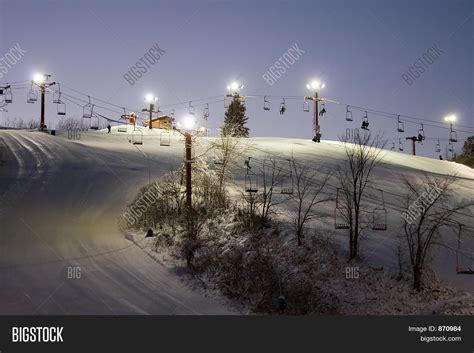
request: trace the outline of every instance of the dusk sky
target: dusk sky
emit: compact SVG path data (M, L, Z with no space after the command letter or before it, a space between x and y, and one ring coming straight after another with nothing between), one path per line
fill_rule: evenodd
M159 107L182 102L181 109L175 107L177 118L186 111L189 101L226 94L226 85L235 79L244 84L243 95L286 96L287 112L281 117L277 111L282 98L271 98L271 111L263 111L263 97L249 97L247 106L251 136L278 136L312 138L312 113L302 112L303 96L309 93L304 85L316 77L327 84L319 95L341 103L326 105L328 113L321 119L322 139L334 140L348 127L360 127L363 111L353 108L354 122L345 122L346 104L431 120L425 127L427 139L419 154L435 157L434 139L441 138L442 147L447 144L448 130L433 127L428 124L439 125L446 114L456 114L459 126L457 151L467 135L474 135L473 86L473 1L468 1L347 1L215 1L54 1L48 2L0 0L0 53L2 57L18 43L27 53L0 78L1 83L30 80L35 72L50 73L53 80L61 83L65 93L87 99L70 88L116 104L138 110L146 106L142 98L150 91L159 97ZM273 85L269 85L261 76L295 43L304 53ZM1 115L1 119L20 117L27 120L39 117L39 104L26 104L27 89L14 90L14 102ZM156 43L165 53L133 86L128 83L123 76ZM442 52L410 86L402 76L425 52L435 46ZM371 131L383 130L389 140L397 138L396 120L369 113ZM222 101L210 104L209 127L216 127L223 120L224 108ZM58 119L50 96L47 105L47 123L52 124ZM405 132L400 137L416 134L421 125L405 122ZM68 104L68 116L80 116L79 107ZM196 113L201 113L204 106L199 104L220 100L220 98L195 102ZM101 111L105 115L116 118L113 112Z

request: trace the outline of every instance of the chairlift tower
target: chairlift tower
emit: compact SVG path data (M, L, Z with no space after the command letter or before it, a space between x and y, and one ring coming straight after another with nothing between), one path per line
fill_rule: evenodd
M152 130L152 117L153 113L158 113L159 111L159 109L155 109L154 103L159 99L151 94L147 94L145 98L145 101L149 103L149 108L147 109L142 109L142 112L149 112L149 129Z
M312 140L314 142L320 143L321 139L321 135L322 137L320 130L319 119L318 102L319 100L318 95L318 91L326 86L325 85L325 84L318 81L312 81L312 82L306 85L307 89L311 90L314 92L314 96L307 96L306 95L305 100L313 100L314 104L314 118L313 122L314 128L314 136Z
M418 136L413 136L409 137L406 137L406 140L411 140L412 142L412 155L416 156L416 142L419 142Z
M47 83L48 79L52 76L49 74L35 74L33 81L32 79L32 84L36 85L40 88L41 98L41 108L40 127L40 131L44 131L45 129L45 96L46 88L48 88L56 84L56 82Z
M186 207L190 209L192 208L192 165L194 161L192 154L192 139L193 135L197 130L197 126L196 121L194 116L189 116L184 119L182 123L178 122L174 129L180 133L185 137L185 149L186 183Z

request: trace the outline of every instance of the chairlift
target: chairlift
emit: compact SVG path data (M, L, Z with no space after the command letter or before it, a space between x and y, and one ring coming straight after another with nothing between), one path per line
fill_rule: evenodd
M418 132L418 142L423 142L421 141L425 140L426 136L425 135L423 123L421 123L421 127Z
M436 145L436 151L437 153L441 152L440 141L439 139Z
M169 130L165 130L160 133L160 146L170 146L170 138L171 134Z
M34 89L33 85L32 85L28 93L27 98L27 103L35 103L38 99L38 93L36 89Z
M397 124L397 130L398 132L402 132L406 131L404 129L404 122L402 121L400 121L400 115L398 115L397 118L398 123Z
M57 89L53 94L53 103L56 104L62 103L61 102L61 98L60 83L57 83L58 87L58 91Z
M270 103L266 98L266 96L264 96L264 104L263 108L265 111L269 111L270 109Z
M292 169L291 161L289 160L288 159L289 167L289 172L282 176L280 182L280 193L283 194L288 195L292 195L294 191L294 183Z
M309 102L306 100L304 100L303 105L303 112L308 112L310 111Z
M127 109L123 108L124 112L124 114L119 118L124 119L125 119L126 123L122 124L121 124L119 119L118 123L118 126L117 131L119 132L126 133L128 129L128 124L126 110Z
M246 170L245 181L245 192L252 193L257 193L258 191L258 179L256 173L254 173L251 169L250 162L250 158L252 157L248 157L245 161Z
M61 115L62 116L66 115L66 104L59 99L58 103L57 104L57 115Z
M91 119L92 117L93 110L93 106L91 103L90 96L88 96L89 101L90 102L83 106L83 118L86 119Z
M448 150L449 152L453 152L454 150L454 146L452 142L449 142L448 146Z
M66 105L61 99L61 93L59 89L53 95L53 103L57 104L57 115L61 115L62 116L66 115Z
M189 109L188 107L189 111L188 110L189 114L194 115L194 106L192 106L192 101L189 101Z
M399 138L399 140L398 147L399 151L404 151L403 143L402 142L401 138Z
M5 88L4 93L5 98L4 99L5 103L11 103L13 102L13 98L12 91L10 86L9 86Z
M142 145L143 143L143 133L140 129L134 128L132 135L131 141L133 145Z
M472 252L470 257L461 251L461 236L463 229L464 226L461 224L459 224L458 237L457 243L456 258L456 272L459 276L459 274L464 274L473 275L474 273L474 252L473 254ZM464 264L461 266L459 258L460 257L459 255L466 257L470 260L468 264Z
M372 212L373 214L372 230L380 230L384 231L387 230L387 212L385 207L383 190L380 189L380 190L382 205L380 206L375 207Z
M456 131L455 131L451 129L450 134L449 141L452 142L458 142L457 135Z
M285 100L283 97L282 103L280 105L280 115L283 115L286 111L286 105Z
M99 128L99 117L95 115L91 117L90 128L90 129L94 130L98 130Z
M327 112L325 108L325 103L322 103L321 106L322 108L319 113L319 116L322 116Z
M204 120L208 120L209 114L209 104L207 103L206 102L206 106L203 111L203 118Z
M350 227L346 217L345 214L346 209L343 207L340 201L340 197L339 193L341 189L337 187L336 200L336 205L334 213L335 225L335 229L349 229Z
M346 108L346 121L353 121L353 118L352 111L349 110L349 105L347 105Z
M395 151L395 142L392 142L392 144L391 151Z
M365 115L363 116L362 121L361 129L366 130L371 130L368 128L369 124L368 118L367 111L365 111Z

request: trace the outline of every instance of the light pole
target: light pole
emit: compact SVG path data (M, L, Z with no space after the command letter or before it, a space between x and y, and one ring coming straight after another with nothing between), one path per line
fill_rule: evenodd
M36 85L40 88L41 98L41 108L40 127L40 131L44 131L46 126L45 125L45 94L46 88L52 86L56 84L55 82L47 83L46 81L52 76L48 74L44 74L38 73L34 75L34 77L31 83Z
M142 112L149 112L149 129L152 130L152 114L155 112L159 112L158 108L156 111L154 108L154 103L159 99L155 96L152 95L154 94L147 94L145 98L145 100L148 104L149 102L149 109L142 109Z
M315 142L319 143L321 139L321 134L320 130L319 119L318 102L319 100L318 95L318 91L324 88L325 84L315 80L306 85L306 88L311 91L314 92L314 96L307 96L306 95L305 100L313 100L314 102L314 117L313 121L314 135L312 141Z
M454 160L455 153L454 152L454 148L452 144L453 142L457 142L457 138L456 133L453 129L453 124L456 120L456 116L453 114L444 117L444 121L448 122L450 125L449 144L451 144L452 148L451 149L451 160Z
M195 132L197 127L197 122L194 116L189 115L185 117L182 121L177 123L177 127L174 128L179 132L184 135L185 139L185 153L186 175L186 207L192 208L192 163L194 163L192 156L192 140L193 132Z
M240 97L239 92L240 90L244 88L244 85L234 81L235 82L233 82L227 86L227 90L233 93L229 93L225 95L228 97L232 97L236 96Z

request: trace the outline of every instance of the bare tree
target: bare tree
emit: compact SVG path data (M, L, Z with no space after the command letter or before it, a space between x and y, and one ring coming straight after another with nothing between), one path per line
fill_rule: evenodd
M297 210L294 215L293 220L294 227L296 234L298 246L302 245L305 227L317 214L315 207L319 204L330 200L331 198L323 194L323 191L331 175L318 170L314 171L308 165L297 165L296 161L292 158L291 163L293 171L294 183L294 191L290 198L296 205Z
M425 174L422 180L413 181L403 177L404 184L407 190L405 198L406 202L405 206L407 211L403 212L404 224L404 231L409 253L409 258L411 263L413 278L413 290L421 291L423 284L423 276L427 266L427 258L431 248L436 241L440 234L440 230L444 227L456 227L457 223L455 217L455 213L473 205L470 203L457 203L454 199L452 191L455 180L454 176L437 177L429 176Z
M219 179L219 185L221 188L225 188L227 182L233 179L232 169L238 165L237 161L242 158L239 155L239 139L234 137L221 135L219 139L212 145L215 151L215 157L214 164L215 164Z
M370 133L363 136L357 136L351 140L345 137L339 138L344 145L346 157L346 166L338 169L337 177L339 181L341 194L340 206L343 211L341 216L343 217L349 226L349 261L358 257L360 235L362 231L361 215L363 211L362 201L368 184L371 180L373 171L380 162L382 158L381 152L386 143L379 135L372 137Z
M262 226L267 222L269 218L274 212L275 207L285 202L289 197L276 194L281 191L282 183L289 178L286 174L284 169L280 168L275 158L270 156L264 159L262 166L260 169L260 173L262 177L262 190L260 194L260 221ZM288 170L287 174L291 174ZM292 183L292 179L288 181Z

